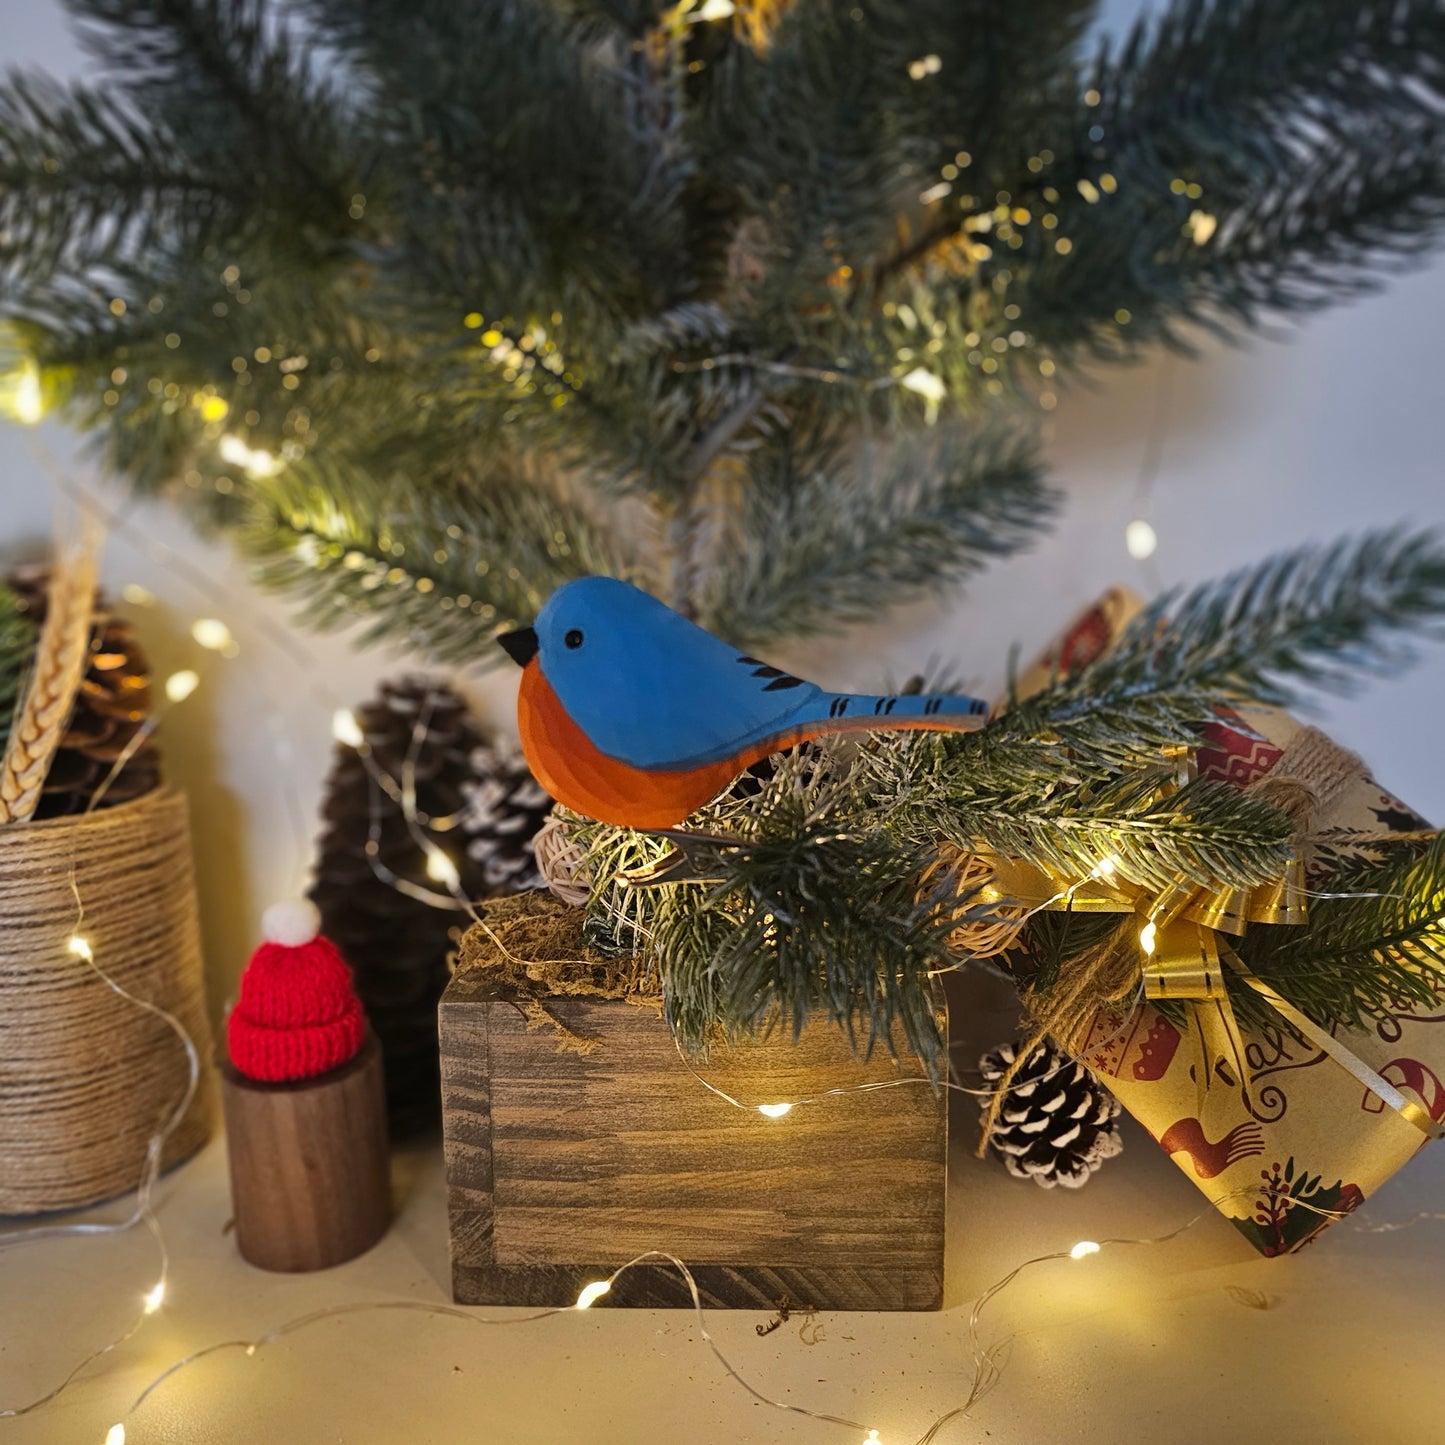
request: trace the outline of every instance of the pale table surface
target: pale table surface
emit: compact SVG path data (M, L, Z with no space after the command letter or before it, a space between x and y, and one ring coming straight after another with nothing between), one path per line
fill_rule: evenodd
M1015 1335L1002 1380L968 1415L941 1428L935 1445L1158 1442L1431 1442L1445 1440L1445 1221L1414 1218L1445 1206L1445 1148L1437 1146L1297 1258L1261 1260L1226 1223L1211 1214L1171 1243L1034 1266L983 1314L983 1339ZM466 1311L497 1326L402 1312L350 1315L317 1324L255 1354L222 1351L165 1382L127 1422L127 1445L546 1445L673 1445L862 1445L864 1432L791 1415L755 1401L722 1372L688 1313L597 1309L524 1325L504 1310ZM1202 1197L1133 1124L1125 1153L1080 1193L1038 1190L970 1157L976 1106L955 1096L947 1309L932 1315L822 1315L810 1331L794 1323L760 1339L755 1313L709 1313L707 1327L724 1353L763 1395L876 1427L882 1445L915 1445L937 1417L964 1402L972 1379L968 1306L981 1291L1022 1260L1084 1239L1164 1234L1201 1212ZM99 1445L139 1391L176 1359L216 1341L251 1337L309 1311L349 1301L448 1300L444 1201L439 1148L397 1157L398 1223L371 1253L329 1273L271 1276L243 1264L226 1229L230 1211L222 1141L164 1180L158 1202L173 1260L167 1302L133 1339L94 1365L58 1402L22 1420L0 1420L0 1445ZM59 1240L0 1251L0 1409L52 1388L80 1356L121 1332L157 1273L154 1246L139 1230L121 1238ZM995 1041L1007 1033L1003 998L974 998L973 1027Z

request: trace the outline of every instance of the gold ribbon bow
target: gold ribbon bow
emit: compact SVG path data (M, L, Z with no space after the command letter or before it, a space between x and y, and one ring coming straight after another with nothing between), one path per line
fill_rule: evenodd
M1303 864L1292 858L1278 877L1254 888L1198 887L1182 875L1162 891L1151 891L1120 878L1114 860L1106 859L1083 878L1070 878L1017 859L980 850L974 856L989 866L989 876L971 901L1011 909L1135 914L1139 918L1137 976L1146 999L1185 1004L1203 1065L1194 1071L1201 1099L1218 1076L1234 1087L1248 1088L1249 1078L1245 1046L1226 983L1226 968L1268 1003L1288 1026L1348 1071L1386 1106L1433 1139L1445 1135L1445 1125L1434 1124L1426 1110L1406 1097L1325 1029L1316 1024L1250 971L1227 941L1255 924L1300 925L1307 921ZM1036 1043L1047 1033L1063 1034L1059 1042L1070 1048L1107 994L1090 997L1087 987L1068 989L1063 1009L1043 1009ZM1181 753L1170 791L1193 776L1193 756ZM984 1138L1012 1078L1001 1079ZM1018 1052L1020 1062L1032 1052L1032 1045Z

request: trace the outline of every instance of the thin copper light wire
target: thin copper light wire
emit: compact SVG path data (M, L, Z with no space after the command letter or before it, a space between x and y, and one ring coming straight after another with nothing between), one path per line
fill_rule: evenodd
M160 1386L192 1365L222 1351L240 1349L250 1358L266 1345L326 1320L351 1315L405 1311L458 1320L473 1326L524 1325L578 1311L578 1306L564 1306L503 1318L480 1316L454 1306L416 1301L395 1300L346 1304L326 1307L286 1321L252 1338L220 1341L193 1352L172 1363L140 1390L121 1421L128 1421ZM974 1379L966 1402L935 1418L916 1445L931 1445L944 1425L967 1415L1000 1381L1012 1335L985 1346L979 1332L985 1309L1034 1266L1060 1261L1084 1262L1069 1250L1058 1250L1024 1260L990 1285L972 1302L967 1331L974 1358ZM688 1287L699 1332L728 1377L757 1401L773 1408L856 1431L873 1429L853 1419L776 1400L757 1390L720 1349L707 1327L706 1315L694 1277L685 1262L664 1251L651 1250L638 1255L608 1275L609 1290L626 1272L653 1261L663 1261L678 1270ZM1117 1247L1163 1246L1218 1215L1214 1209L1205 1209L1168 1232L1153 1236L1108 1238L1097 1242L1099 1253ZM1445 1219L1445 1212L1422 1212L1406 1220L1358 1226L1363 1233L1393 1233L1424 1221ZM1285 1195L1285 1202L1336 1222L1347 1217L1347 1211L1325 1209ZM1258 1195L1253 1187L1236 1191L1227 1198Z
M130 1217L114 1223L83 1223L23 1228L0 1236L0 1250L18 1244L50 1239L124 1233L142 1222L154 1241L160 1259L157 1286L163 1294L168 1281L169 1253L154 1207L154 1189L159 1176L165 1143L180 1125L192 1103L200 1081L200 1054L192 1036L175 1014L123 987L94 957L87 944L84 952L70 954L76 961L85 964L116 996L159 1019L174 1033L187 1059L187 1079L180 1098L160 1128L150 1138L136 1191L136 1205ZM54 1388L20 1406L0 1409L0 1418L18 1418L58 1398L91 1363L123 1345L138 1332L153 1308L148 1305L139 1312L121 1335L80 1359ZM71 935L82 940L87 909L79 887L77 861L73 855L68 865L67 883L77 909ZM94 810L110 781L123 764L122 758L87 805L87 814Z
M151 1203L164 1143L188 1107L199 1081L199 1057L193 1040L175 1016L124 989L90 958L81 958L115 993L164 1020L185 1047L189 1066L188 1083L182 1099L163 1130L152 1138L132 1217L119 1223L48 1226L0 1237L0 1247L45 1238L121 1232L144 1220L155 1241L161 1258L160 1286L166 1285L169 1261L163 1234ZM385 1301L329 1307L289 1321L250 1341L219 1341L176 1362L143 1389L127 1413L127 1419L165 1380L203 1358L226 1349L243 1348L250 1357L265 1344L329 1318L352 1313L408 1310L461 1319L476 1324L523 1324L569 1312L572 1307L561 1307L507 1320L486 1319L452 1307L412 1301ZM998 1358L1008 1339L983 1350L977 1329L985 1307L1031 1266L1073 1256L1066 1250L1027 1259L989 1287L974 1303L968 1328L975 1355L975 1380L966 1403L935 1420L917 1445L930 1445L944 1424L967 1413L997 1382L1003 1367ZM657 1258L677 1267L687 1283L701 1334L730 1378L762 1404L859 1431L868 1428L853 1420L770 1399L754 1388L727 1360L706 1328L705 1316L694 1277L682 1261L662 1251L648 1251L622 1266L609 1277L609 1286L633 1267ZM415 725L399 794L408 828L425 855L433 846L420 831L421 815L416 807L415 777L416 751L426 732L420 717ZM121 1336L82 1359L54 1389L20 1408L0 1410L0 1419L26 1414L57 1398L90 1363L129 1341L152 1311L146 1307ZM839 1095L930 1082L925 1076L836 1088L792 1102L803 1105ZM1214 1214L1205 1210L1166 1235L1152 1237L1101 1240L1099 1246L1165 1244ZM450 879L451 905L464 909L510 958L510 953L483 920L456 880ZM81 497L125 536L132 530L121 514L107 511L82 489L65 485L63 489ZM395 782L377 766L369 748L357 749L377 785L384 776L393 787L384 789L396 800ZM742 1110L749 1108L698 1074L677 1045L682 1062L702 1085ZM1406 1221L1361 1228L1381 1234L1408 1227L1419 1220L1445 1218L1443 1214L1425 1213ZM270 638L303 665L310 657L283 635ZM396 877L369 851L374 873L395 886L407 882ZM77 904L76 935L83 925L84 913L72 863L69 882ZM1289 1197L1286 1204L1340 1220L1344 1212L1324 1210ZM951 1075L941 1086L977 1097L991 1092L959 1085ZM214 597L222 593L198 573L191 582ZM1395 897L1391 895L1315 893L1319 897ZM127 759L121 758L102 784L102 793ZM440 896L418 888L413 894L440 901ZM172 556L169 565L181 573L183 560ZM1049 903L1069 897L1077 883ZM146 726L152 729L160 717L154 714ZM1108 1038L1093 1048L1107 1046Z
M579 1313L579 1306L563 1306L506 1318L479 1316L454 1306L415 1301L378 1301L331 1306L291 1319L249 1340L236 1339L214 1343L171 1364L140 1391L121 1420L129 1419L162 1384L198 1361L225 1350L242 1349L249 1358L267 1344L326 1320L347 1315L405 1311L459 1320L472 1326L504 1326L528 1324L560 1315ZM606 1282L609 1288L630 1271L655 1260L665 1263L679 1271L688 1289L699 1333L729 1378L757 1401L772 1408L865 1433L869 1427L850 1418L815 1410L771 1398L754 1387L724 1354L707 1328L706 1315L694 1275L684 1262L666 1251L648 1250L614 1270Z

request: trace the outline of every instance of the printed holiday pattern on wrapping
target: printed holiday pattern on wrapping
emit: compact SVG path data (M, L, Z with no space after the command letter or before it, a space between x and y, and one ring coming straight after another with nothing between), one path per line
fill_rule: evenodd
M1286 1024L1243 1028L1245 1078L1231 1060L1209 1055L1200 1029L1181 1029L1147 1002L1125 1018L1100 1013L1081 1046L1081 1056L1207 1197L1267 1257L1290 1253L1360 1204L1429 1141L1423 1130L1394 1110L1326 1051L1300 1036ZM1331 1036L1438 1124L1445 1122L1445 1010L1444 998L1431 1007L1408 1003L1363 1029L1336 1029ZM1291 748L1309 743L1302 725L1277 708L1251 707L1213 723L1196 755L1199 774L1243 788L1270 773ZM1326 842L1318 861L1331 870L1345 859L1371 853L1370 837L1429 827L1413 810L1358 770L1343 779L1320 818ZM1077 620L1024 681L1023 692L1046 683L1049 670L1081 666L1109 649L1138 609L1137 599L1117 588Z

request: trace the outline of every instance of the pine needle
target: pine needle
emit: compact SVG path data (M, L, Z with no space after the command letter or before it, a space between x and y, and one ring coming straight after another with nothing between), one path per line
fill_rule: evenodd
M1392 846L1393 857L1381 864L1363 863L1342 868L1319 891L1330 895L1310 901L1308 923L1300 927L1256 927L1241 942L1241 955L1257 974L1323 1026L1353 1026L1419 1005L1434 1011L1445 985L1445 835L1437 835L1422 848L1418 843Z
M7 588L0 587L0 756L6 748L26 671L35 645L35 631L14 593Z

